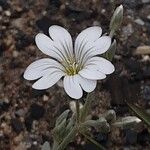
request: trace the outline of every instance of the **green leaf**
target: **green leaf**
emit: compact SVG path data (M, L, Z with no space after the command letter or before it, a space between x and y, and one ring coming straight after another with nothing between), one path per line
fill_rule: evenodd
M56 125L54 126L59 126L57 125L61 124L62 121L68 117L68 113L71 111L68 109L66 110L60 115L56 121Z
M51 150L49 142L46 141L42 146L41 150Z
M115 38L109 49L105 54L104 52L104 57L110 61L112 61L113 58L115 54L116 50L116 44L117 46L116 41Z
M86 100L85 98L85 103L83 107L82 108L81 110L80 108L80 120L79 118L80 122L84 122L91 108L91 104L94 98L93 94L91 92L90 94L88 93Z
M111 32L113 31L114 32L119 28L122 22L123 18L123 6L121 5L119 6L118 6L114 12L113 16L112 16L110 24L110 28Z
M147 113L141 108L140 107L130 103L127 103L127 104L134 113L142 120L149 126L150 126L150 115Z
M66 126L66 120L65 118L62 122L53 129L53 136L55 140L59 143L63 140L65 132Z
M134 116L126 116L128 117L124 117L117 120L117 121L112 124L113 125L117 127L122 127L120 128L124 129L132 128L138 125L141 121L138 117Z

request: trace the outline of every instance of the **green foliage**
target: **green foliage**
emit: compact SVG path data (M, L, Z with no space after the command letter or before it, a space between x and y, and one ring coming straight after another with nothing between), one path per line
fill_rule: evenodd
M123 7L121 4L120 6L115 9L117 10L115 10L110 22L111 37L112 37L115 31L118 30L122 22L123 18Z
M41 150L51 150L51 148L49 142L46 141L42 146Z
M115 54L116 50L116 44L117 46L116 41L115 38L109 49L103 56L110 61L112 61L113 58Z
M147 113L141 108L140 107L130 103L127 103L127 104L129 107L135 114L136 115L142 120L149 126L150 126L150 115Z

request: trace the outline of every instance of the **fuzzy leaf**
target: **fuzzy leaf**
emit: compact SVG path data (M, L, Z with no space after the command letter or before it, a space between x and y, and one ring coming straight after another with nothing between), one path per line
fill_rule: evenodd
M46 141L42 146L41 150L51 150L49 142Z
M116 46L117 44L115 38L109 49L104 55L104 57L110 61L112 61L113 57L114 57L116 50Z
M127 103L127 104L134 113L142 120L149 126L150 126L150 115L147 113L141 108L140 107L130 103Z
M122 22L123 18L123 6L121 5L119 6L118 6L114 12L114 13L111 19L110 26L110 30L115 32L120 26Z
M138 117L134 116L126 116L128 117L124 117L118 120L114 123L113 124L114 126L124 128L122 129L132 128L136 126L137 124L141 122L141 121Z
M88 94L84 105L80 111L80 121L83 122L84 122L89 112L93 98L93 94L91 93L89 94Z
M56 121L56 125L54 126L58 126L62 121L68 117L68 113L71 111L68 109L66 110L60 115Z

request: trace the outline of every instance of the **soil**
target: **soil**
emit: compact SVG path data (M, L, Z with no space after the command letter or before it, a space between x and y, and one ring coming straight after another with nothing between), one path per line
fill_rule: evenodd
M0 0L0 75L0 150L36 150L40 149L42 144L46 141L52 142L52 130L57 116L62 113L65 109L69 108L69 103L71 100L66 94L63 89L56 85L49 89L40 91L32 89L32 83L23 78L23 74L27 66L32 62L40 58L47 57L38 50L35 44L34 39L35 35L40 32L47 34L49 26L56 24L64 27L69 30L73 38L84 29L94 25L98 25L102 27L104 33L109 31L109 24L113 11L114 5L108 0L44 0ZM110 109L114 109L119 117L121 117L134 114L128 109L125 100L139 105L150 113L150 26L150 0L116 0L116 6L123 4L124 8L124 17L122 25L114 37L118 41L116 54L113 60L116 69L114 73L104 80L100 81L95 91L95 101L92 106L92 115L96 116ZM116 128L112 128L109 134L93 132L94 138L109 150L146 150L150 149L150 133L147 127L143 124L139 129L133 130L123 130ZM75 142L70 144L66 149L69 150L96 150L95 146L85 141L83 137L79 137ZM139 51L141 45L144 50Z

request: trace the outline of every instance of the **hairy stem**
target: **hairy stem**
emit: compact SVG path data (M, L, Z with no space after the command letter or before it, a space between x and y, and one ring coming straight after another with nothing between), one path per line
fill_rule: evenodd
M79 124L79 119L80 113L80 109L79 106L80 108L79 104L80 105L78 100L76 100L76 123Z

